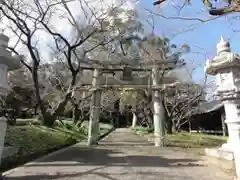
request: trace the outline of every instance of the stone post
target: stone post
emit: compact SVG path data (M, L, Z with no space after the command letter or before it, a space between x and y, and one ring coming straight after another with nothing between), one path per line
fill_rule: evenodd
M0 34L0 95L1 97L5 97L7 95L9 87L8 86L8 71L9 71L20 68L20 56L12 56L10 51L9 51L5 48L8 46L9 38L6 36L2 34ZM0 117L0 157L2 157L3 150L6 130L7 125L6 120L4 117Z
M221 41L217 45L217 56L211 60L207 60L205 68L206 73L212 75L217 75L217 93L223 102L225 110L226 118L225 122L227 125L229 137L227 142L220 147L215 153L211 153L211 151L206 151L208 154L231 160L235 159L236 168L237 176L240 177L240 55L236 53L231 52L230 44L221 37Z

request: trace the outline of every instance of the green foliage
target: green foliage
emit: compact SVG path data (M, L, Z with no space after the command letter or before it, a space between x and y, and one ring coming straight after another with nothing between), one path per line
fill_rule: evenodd
M80 122L80 121L75 124L73 121L65 119L58 123L54 128L55 129L61 132L63 132L67 134L77 141L81 141L87 137L88 133L88 125L89 125L88 121ZM112 125L104 123L99 123L100 130L99 132L99 136L100 136L110 131L113 127Z
M40 156L58 149L71 145L87 138L88 128L88 122L84 122L82 126L78 124L75 125L72 121L63 120L62 123L56 123L54 128L50 128L38 125L36 126L32 125L14 126L8 126L5 140L5 144L12 146L19 147L19 152L16 154L3 160L2 163L1 170L15 167L16 165L20 165ZM99 138L104 134L109 133L113 126L106 124L100 124L100 131ZM31 122L31 120L22 121L23 123Z
M177 133L169 135L168 136L169 139L168 146L182 147L185 148L197 148L214 147L221 146L222 144L226 142L227 138L222 136L209 135L200 133L186 133L180 132L182 133Z
M77 141L80 141L83 140L86 136L87 138L88 130L85 126L79 126L78 122L77 124L76 124L71 121L62 121L62 125L61 122L59 125L54 128L58 130L59 130L59 131L67 134L73 138Z
M60 131L57 131L53 129L39 126L33 127L35 126L9 126L7 130L5 141L7 145L15 146L20 148L19 155L18 153L19 156L24 155L45 151L52 148L62 145L72 144L76 142L76 140L72 138L67 134Z
M17 119L16 122L16 124L14 125L18 126L33 125L40 125L41 124L39 120L35 119Z
M136 110L137 103L138 104L139 104L142 98L140 93L139 92L128 89L123 89L120 99L120 108L122 112L126 106L131 106L132 108L132 110Z
M237 0L202 0L202 1L204 5L208 10L209 14L215 16L220 16L226 14L232 13L235 12L239 12L239 10L240 2ZM185 0L183 4L176 1L176 4L173 6L177 6L182 7L178 10L180 10L186 5L191 5L192 0L187 0L186 2ZM153 4L154 6L159 5L160 5L167 0L156 0ZM216 3L225 4L227 4L222 7L216 7L215 5Z
M100 132L99 136L101 136L107 132L109 132L113 127L113 125L105 123L99 123L100 130L99 134ZM87 129L88 129L89 123L88 121L84 121L82 124L82 126L86 128Z
M68 117L68 118L72 117L73 111L73 105L69 102L68 102L65 107L65 109L62 115L64 117Z
M31 117L32 116L35 103L34 96L32 95L33 93L31 89L27 87L14 86L9 92L6 98L1 98L0 103L0 113L6 117L8 121L9 124L15 124L15 121L17 117L21 117L24 114Z
M145 36L143 39L143 41L146 41L150 44L154 46L162 47L167 46L168 46L170 41L169 40L168 38L164 37L157 36L153 35L148 35L150 36Z
M53 127L54 124L57 117L57 116L52 114L51 112L47 111L42 115L41 113L39 116L39 120L41 120L41 125L48 127Z
M215 147L220 146L227 141L227 137L221 136L211 135L200 133L195 133L179 132L181 133L168 134L166 137L167 146L173 147L192 148L198 148ZM135 132L140 135L148 136L152 137L152 140L154 138L153 133L153 129L146 128L144 127L139 126L132 130Z
M153 132L154 130L155 129L140 126L138 126L136 127L132 130L141 135L145 135Z
M184 44L181 46L182 52L186 52L186 53L190 52L190 46L186 44Z

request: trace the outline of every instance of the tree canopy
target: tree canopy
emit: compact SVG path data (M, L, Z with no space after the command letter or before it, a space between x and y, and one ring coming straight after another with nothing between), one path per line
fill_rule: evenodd
M223 15L235 12L240 12L240 4L239 0L202 0L202 2L206 7L210 15L217 16ZM218 8L214 6L214 3L218 3L219 2L223 2L227 5L226 6ZM154 6L159 5L160 5L166 1L169 1L167 0L158 0L154 2L153 3ZM191 0L185 0L183 5L186 5L191 3Z

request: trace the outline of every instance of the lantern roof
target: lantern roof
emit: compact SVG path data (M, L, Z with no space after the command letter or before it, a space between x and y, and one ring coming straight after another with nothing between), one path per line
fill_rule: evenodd
M217 45L216 47L217 49L217 54L221 53L222 52L231 52L231 50L230 43L226 40L222 37L224 36L221 36L220 41Z

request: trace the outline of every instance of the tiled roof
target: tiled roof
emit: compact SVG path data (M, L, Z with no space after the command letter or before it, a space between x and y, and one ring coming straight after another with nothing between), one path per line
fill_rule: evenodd
M213 100L213 101L201 103L198 108L197 113L197 114L202 113L209 113L207 112L215 111L223 107L223 105L222 101L218 100Z

